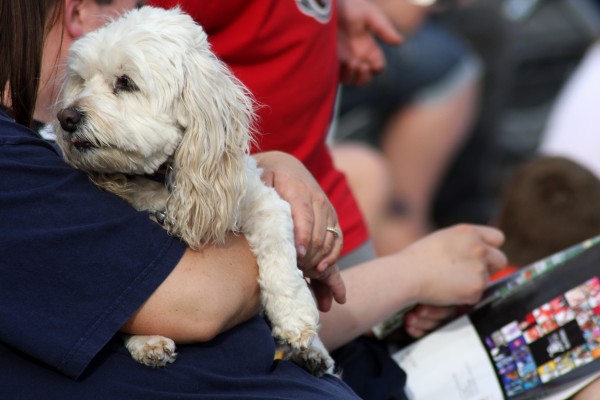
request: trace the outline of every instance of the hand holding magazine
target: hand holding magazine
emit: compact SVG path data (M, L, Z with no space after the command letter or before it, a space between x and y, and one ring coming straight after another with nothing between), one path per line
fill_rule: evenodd
M486 291L481 302L470 312L394 354L393 358L408 374L406 394L413 399L478 400L566 399L600 375L600 245L600 235L530 265L491 285Z

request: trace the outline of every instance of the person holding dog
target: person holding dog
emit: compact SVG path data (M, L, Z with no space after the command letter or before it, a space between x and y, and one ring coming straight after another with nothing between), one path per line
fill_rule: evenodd
M274 376L265 377L257 383L248 381L240 388L238 380L231 380L229 375L238 373L248 364L237 365L242 361L246 362L250 359L255 371L261 368L253 357L262 352L249 352L257 342L248 341L247 334L251 331L264 340L267 335L263 325L255 317L247 323L234 327L230 331L201 347L211 355L210 350L215 351L217 346L224 347L223 352L217 356L225 356L227 364L223 369L212 371L211 379L213 387L209 388L202 388L202 384L197 381L190 383L190 373L196 365L184 365L189 369L184 384L180 380L179 369L173 370L181 360L164 371L130 370L130 368L143 368L132 364L119 341L113 340L92 359L90 366L85 369L79 379L84 382L79 384L72 383L66 378L48 369L33 357L28 356L20 351L14 346L8 345L13 340L20 345L30 339L31 335L26 338L10 338L7 342L4 335L0 338L0 351L3 356L3 362L7 363L7 367L1 369L7 373L0 374L2 386L11 390L15 388L13 398L29 398L28 394L33 391L38 395L34 398L50 398L60 395L57 391L53 390L56 385L66 385L70 388L60 392L64 398L66 394L72 398L107 398L105 394L112 391L113 398L116 392L119 397L125 395L129 398L138 398L131 393L139 389L142 384L145 388L144 398L177 398L172 392L168 394L164 387L171 387L177 382L181 383L180 391L193 386L195 398L213 398L216 393L224 392L224 397L241 398L246 394L256 393L262 382L269 381L269 390L258 395L264 398L275 395L286 398L316 398L320 395L331 398L345 398L351 396L348 392L343 390L336 395L325 391L331 389L320 380L310 380L311 388L305 386L304 376L290 385L285 379L278 379ZM164 314L175 301L179 305L212 304L211 310L193 310L197 312L203 311L207 313L205 321L213 319L223 319L227 321L212 326L220 327L224 330L247 318L251 318L256 310L258 300L256 296L256 270L248 267L253 263L252 257L243 240L231 237L229 243L223 248L208 249L202 254L196 255L188 250L178 249L185 252L183 257L169 276L150 297L140 310L125 324L125 329L129 331L140 328L140 324L147 324L142 328L150 333L154 333L161 329L161 325L168 325L177 337L181 337L181 332L177 333L182 327L180 318L191 316L184 313L192 311L187 308L168 320L164 320ZM304 204L305 226L312 228L319 225L324 220L331 217L329 207L317 206L322 201L321 192L313 186L314 181L299 164L295 164L282 153L275 153L263 159L265 166L277 164L281 161L287 161L286 171L282 172L278 169L266 171L271 181L277 188L277 184L291 179L297 186L300 181L304 186L299 186L305 190L286 192L292 204ZM402 262L407 263L438 258L443 260L457 254L456 249L452 249L452 242L448 240L451 233L458 234L455 244L460 248L466 246L465 237L473 236L478 231L470 231L471 227L464 226L441 234L435 240L431 239L429 245L416 246L412 249L413 255L398 256L382 260L379 264L379 268L385 271L387 264ZM82 32L69 25L73 16L97 16L104 12L109 11L111 7L92 2L81 2L67 0L64 36L64 45L68 46L69 35L73 32ZM331 243L316 240L314 246L309 246L300 240L299 246L306 245L306 257L313 257L317 260L322 260L324 255L336 255ZM426 284L428 279L435 280L435 271L437 267L433 261L423 265L424 272L428 272L429 278L422 276L411 284L419 283ZM24 115L27 121L27 110L32 108L31 100L23 106L11 107L9 100L3 100L2 104L13 110L14 114ZM7 300L16 286L12 286L5 290L3 285L3 294L8 297L0 303L12 306L19 303L14 299ZM39 120L44 121L42 110L46 110L51 103L40 100L35 115ZM220 329L216 329L201 336L194 337L188 336L184 340L205 340L217 334ZM3 114L1 126L3 137L8 128L12 129L13 123L6 120ZM87 4L98 8L92 12L75 7L71 8L73 4ZM275 363L275 370L287 369L291 372L295 369L288 363ZM70 243L74 259L81 255L80 248L75 243ZM24 380L33 377L38 384L33 387L25 386L20 383ZM55 60L60 66L60 58L52 53L45 53L45 60ZM32 135L27 134L23 144L30 142L36 145L41 145ZM170 382L157 391L152 389L161 385L163 375L167 375ZM111 215L111 221L119 220L118 216L114 215L115 210L120 214L128 214L117 206ZM146 226L155 236L162 237L160 228ZM184 330L189 334L199 327L195 324L189 325L190 320ZM140 381L133 377L139 377L140 373L153 375L147 379ZM106 210L115 207L115 199L107 200ZM227 294L228 306L221 305L223 291ZM61 290L65 288L67 274L59 280ZM18 225L13 220L3 222L13 229ZM448 290L442 286L430 287L431 291L440 290L441 292ZM93 392L88 388L95 383L101 382L103 386L95 388ZM302 201L292 199L299 193L305 193ZM473 251L481 250L477 242L471 242ZM90 266L90 277L95 277L98 271ZM246 342L243 346L235 347L235 343L241 344L240 338L246 338ZM8 245L10 238L1 240L2 248ZM432 244L436 242L440 246L445 243L448 248L439 247L437 250ZM50 89L50 85L42 85L40 93ZM32 294L25 287L19 291L26 295ZM223 388L220 384L225 376L229 379ZM2 41L12 40L11 36L2 35ZM28 271L36 277L37 269L25 271L23 277ZM325 230L327 235L334 236L335 230ZM340 237L335 237L338 249L342 241ZM199 277L192 274L193 270L200 272L203 276ZM184 347L182 355L191 351L189 347ZM4 317L4 321L9 324L13 321L9 317ZM267 360L261 358L262 365L270 365ZM49 275L53 276L61 271L52 270ZM310 200L306 200L307 191L311 191ZM201 293L194 292L202 283ZM8 261L2 264L3 270L7 269ZM140 235L150 240L147 232ZM127 246L128 241L124 243L119 243L119 247ZM306 237L310 238L311 229L307 229L305 233L309 232ZM230 284L230 289L222 286L223 283ZM127 384L125 389L123 377L127 377ZM51 382L49 387L44 386L46 380ZM44 311L50 310L52 305L48 304ZM423 291L427 288L422 286L416 291ZM15 327L8 333L18 331L18 327ZM279 393L279 389L285 390L284 396ZM23 245L29 246L31 241L27 240ZM17 312L22 312L27 307L21 307ZM10 99L9 95L4 95L2 99ZM172 264L176 263L177 257L173 257ZM100 232L97 239L102 244ZM371 263L372 267L377 268L377 263ZM231 282L232 276L237 278L235 282ZM135 230L144 231L136 225ZM205 298L197 298L204 293ZM41 258L48 255L35 255ZM48 244L42 239L42 245ZM93 254L102 253L102 249ZM3 139L2 145L8 144ZM192 286L193 292L187 291ZM25 318L32 317L25 313ZM45 349L38 349L43 354ZM22 145L16 142L11 145ZM53 262L48 266L55 267ZM228 279L224 279L223 275L227 275ZM0 68L2 74L6 71ZM44 343L50 342L44 338ZM194 364L199 360L192 360ZM306 261L305 266L311 263ZM2 281L8 286L8 282ZM285 192L284 188L278 187ZM200 368L205 365L201 363ZM237 303L241 301L243 305Z
M337 232L335 211L330 210L328 203L323 206L323 198L320 192L311 186L314 181L299 165L294 165L283 153L276 153L269 155L257 155L271 180L276 187L292 205L294 210L303 209L297 204L308 204L308 214L312 214L306 220L316 222L307 224L310 228L306 230L309 234L303 237L311 239L299 240L299 247L305 247L305 256L302 260L306 268L314 264L314 260L323 263L324 255L331 255L335 258L337 249L341 249L342 237ZM423 271L428 274L414 274L414 279L403 279L399 280L406 286L394 287L399 295L392 300L392 304L387 306L387 314L394 312L398 304L404 304L419 301L421 297L430 299L436 296L443 303L455 301L454 296L462 295L465 302L473 302L480 291L480 287L469 285L468 280L454 282L454 288L462 287L454 293L440 283L432 286L429 281L437 282L435 271L437 267L435 263L423 264L424 254L432 258L448 259L457 253L444 254L444 250L439 249L439 245L443 243L448 246L452 246L452 241L448 240L457 230L440 233L441 238L436 239L414 247L412 252L407 252L370 264L374 268L367 272L374 277L370 282L365 282L363 272L359 269L353 269L344 274L357 279L363 279L366 288L372 287L381 279L379 274L385 272L390 266L398 264L410 265L414 263L424 265ZM480 228L460 227L464 231L456 239L458 251L464 251L464 247L470 243L474 246L478 246L478 242L468 242L463 239L476 236L472 230ZM339 340L339 332L335 327L336 321L328 323L324 320L324 337L335 344L335 340ZM346 309L335 306L332 315L336 314L345 325L355 317L350 313L344 314ZM311 189L310 191L304 190L290 190L289 186L281 185L282 182L291 182L300 183ZM350 332L353 336L357 332L362 331L369 323L368 319L359 322L361 323ZM310 193L309 200L293 200L298 193ZM369 303L365 303L357 310L362 313L369 312ZM288 160L289 167L282 172L280 164L284 160ZM374 294L367 290L367 294L358 294L364 299ZM381 313L381 306L373 301L372 305ZM472 257L473 264L481 264L478 260L479 256ZM45 105L52 103L41 103L37 110L44 110ZM466 261L464 265L468 272L471 267ZM327 265L326 270L331 270L332 265ZM332 264L327 259L324 264ZM56 56L45 57L51 60ZM377 268L379 273L372 274ZM70 34L69 29L67 25L66 32ZM474 274L470 274L467 278L472 278ZM328 326L330 334L326 334ZM396 282L390 281L391 286ZM326 229L331 226L331 231ZM323 264L319 266L323 270ZM172 334L171 337L179 337ZM290 177L294 180L286 179ZM156 329L156 326L150 327Z
M100 22L96 16L134 7L136 1L120 0L108 5L103 2L68 0L13 0L0 3L0 51L5 62L0 67L0 170L0 204L2 208L0 247L4 252L0 266L0 381L4 397L15 399L209 399L220 398L355 399L359 398L338 378L330 374L318 379L287 360L273 361L275 348L267 323L258 315L259 301L256 262L244 238L232 234L222 246L208 246L199 251L190 250L149 219L147 214L134 211L127 203L95 187L82 172L66 166L57 149L28 128L34 118L42 119L53 97L53 80L62 73L61 49L73 38ZM180 341L178 361L159 371L136 363L128 355L119 332L142 334L161 333Z
M350 248L347 237L338 236L325 228L329 227L335 232L337 223L336 213L315 180L297 160L281 152L274 152L256 154L265 170L265 179L271 182L284 198L291 202L296 224L296 234L300 249L304 247L304 256L300 261L306 268L317 265L317 268L323 269L323 264L334 264L329 260L337 258L343 242ZM479 295L483 281L470 282L474 275L470 273L464 282L456 282L462 288L450 290L440 283L433 286L428 280L435 280L436 262L429 262L422 265L435 270L428 272L429 277L414 273L414 278L397 280L405 283L409 289L397 291L403 294L392 300L384 309L373 301L358 308L358 312L362 313L360 323L349 330L349 336L359 334L370 326L369 318L362 320L365 314L371 313L372 309L368 309L365 305L370 304L379 315L383 312L392 313L396 310L397 304L409 303L415 300L401 296L410 295L414 297L414 291L425 291L424 297L433 297L430 293L439 293L438 298L443 302L448 302L460 293L464 301L471 302ZM496 231L478 227L463 226L441 233L438 238L415 248L419 256L406 252L382 261L381 273L389 268L396 273L401 270L396 265L422 264L421 258L426 252L433 259L439 257L441 264L465 251L464 247L469 245L478 246L480 243L468 241L478 237L480 228L483 233L490 232L494 240L498 240ZM335 348L349 340L340 334L336 326L345 328L352 322L353 316L342 309L339 313L340 320L324 325L325 340L330 342L330 348ZM39 102L34 115L36 120L47 121L52 118L53 97L60 88L49 84L40 89L41 99L47 99ZM61 54L49 53L45 58L49 60L62 60L69 43L80 35L93 28L92 24L86 22L88 28L74 28L66 24L63 36L53 42L63 44ZM74 8L73 15L95 19L95 26L105 22L112 6L100 6L93 1L85 3L95 8L84 13ZM482 265L481 256L462 257L463 267L468 272L475 266ZM441 253L439 249L441 242L449 246L452 241L447 239L457 231L460 233L455 238L457 245L455 250L447 255ZM426 309L429 314L429 318L421 318L419 324L426 325L433 323L444 310ZM344 273L360 281L364 278L363 274L371 275L376 269L355 270ZM51 83L61 72L51 70L45 73ZM382 278L378 275L370 278L373 282L365 281L365 286L376 286L376 282ZM397 289L396 282L392 279L390 283ZM324 313L325 318L336 313ZM372 320L377 320L380 316L375 316ZM66 4L78 4L78 1ZM373 296L373 292L369 292L368 296ZM347 261L350 257L344 257ZM420 288L426 285L432 286Z

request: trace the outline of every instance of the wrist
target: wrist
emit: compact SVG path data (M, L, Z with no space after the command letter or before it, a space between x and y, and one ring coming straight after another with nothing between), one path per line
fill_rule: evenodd
M410 269L410 272L406 274L409 281L407 285L407 293L410 304L414 304L427 302L428 298L428 291L430 278L427 270L423 262L423 257L419 255L419 251L413 247L415 246L409 246L401 252L403 257L402 268Z

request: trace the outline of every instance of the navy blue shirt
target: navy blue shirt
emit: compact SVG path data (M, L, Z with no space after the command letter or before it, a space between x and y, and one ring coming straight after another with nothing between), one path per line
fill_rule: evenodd
M124 201L93 186L85 174L66 165L53 145L47 143L0 112L0 388L2 399L238 399L245 398L268 399L344 399L357 397L336 377L315 378L289 361L273 361L274 343L268 327L262 318L256 317L206 343L178 346L178 361L162 369L153 369L136 363L125 349L118 330L155 290L177 264L185 249L184 244L168 235L143 212L136 212Z

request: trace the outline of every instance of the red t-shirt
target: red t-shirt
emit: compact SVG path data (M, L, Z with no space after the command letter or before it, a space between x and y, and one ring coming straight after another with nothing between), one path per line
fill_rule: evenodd
M150 0L148 4L168 8L177 4L203 26L208 35L214 52L228 64L238 78L247 86L261 106L258 111L258 147L252 151L280 150L292 154L302 161L315 177L334 205L344 234L344 254L354 250L366 240L368 235L364 221L344 175L335 169L325 140L332 120L338 84L338 63L336 51L336 31L337 27L335 1L253 0L202 0Z

